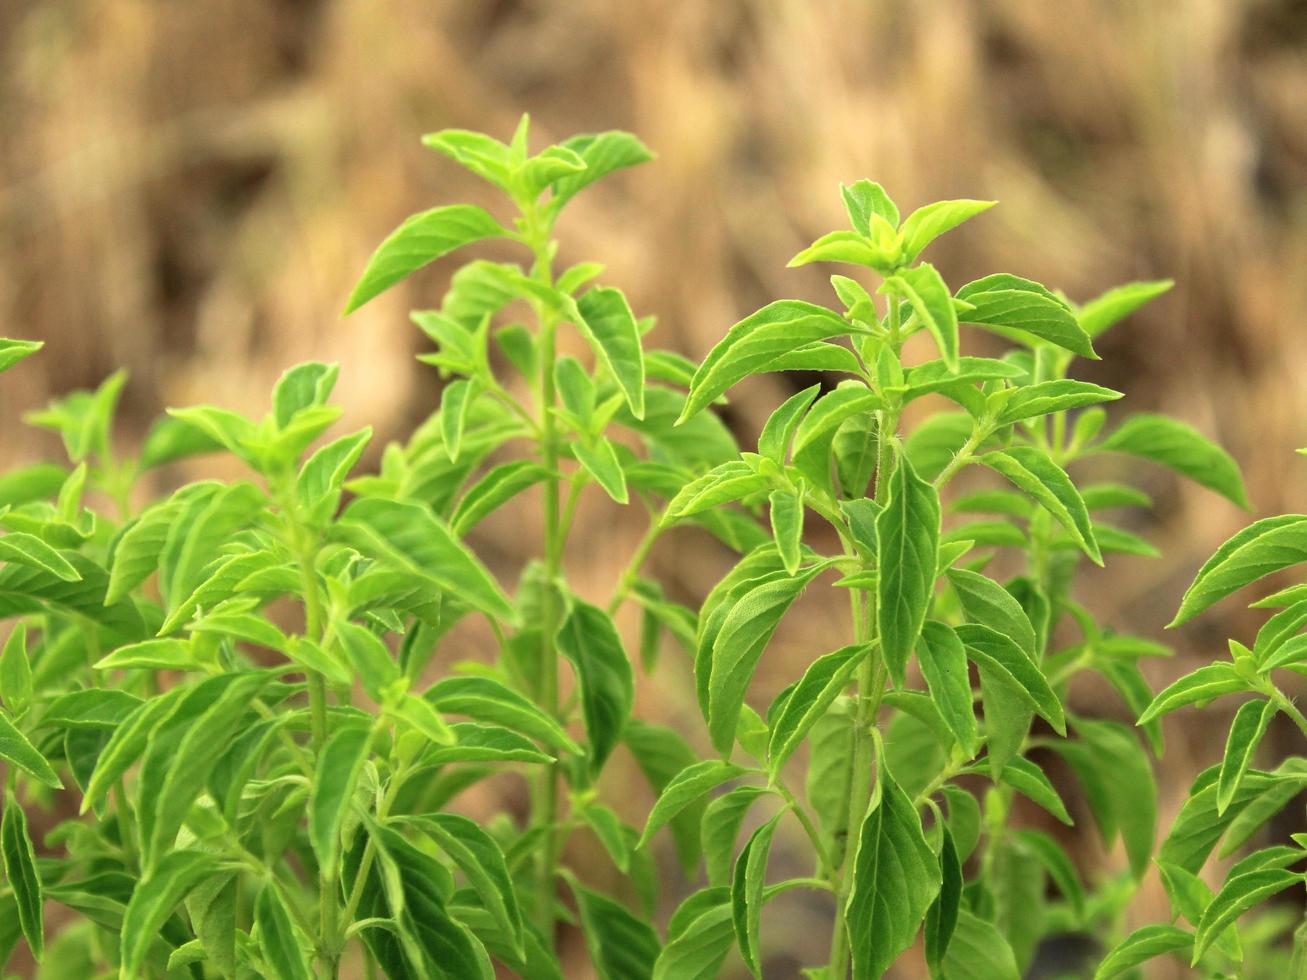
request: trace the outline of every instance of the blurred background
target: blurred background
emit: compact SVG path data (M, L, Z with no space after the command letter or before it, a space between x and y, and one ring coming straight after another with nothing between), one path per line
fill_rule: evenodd
M657 314L659 344L699 358L734 321L775 297L828 298L827 268L784 269L787 258L822 232L845 225L837 185L866 175L883 183L905 209L942 197L998 198L1002 205L933 246L932 259L954 285L992 271L1014 271L1086 300L1120 280L1173 277L1177 288L1108 335L1085 378L1126 391L1128 406L1172 412L1225 445L1244 467L1257 515L1307 507L1307 405L1307 3L1302 0L685 0L187 0L2 0L0 13L0 334L44 340L47 348L0 385L5 465L60 451L48 435L15 423L21 412L126 367L123 438L130 443L164 406L209 401L261 414L277 375L307 358L343 362L337 397L351 422L376 426L375 452L436 407L440 380L412 357L426 345L405 311L438 300L453 265L442 262L343 322L338 311L372 247L409 212L457 199L495 205L471 176L419 146L419 134L445 127L479 128L506 139L522 110L533 114L535 145L579 131L624 127L640 134L660 158L581 197L561 224L563 262L600 257L640 314ZM1199 563L1248 517L1218 497L1151 469L1139 474L1159 504L1135 526L1162 548L1164 559L1118 557L1082 584L1101 619L1156 639ZM813 597L780 633L758 690L776 692L814 655L842 643L842 597ZM1219 756L1226 720L1180 713L1169 720L1160 820L1167 825L1194 773ZM642 518L595 506L568 559L581 587L605 588L643 529ZM1235 602L1174 635L1178 658L1151 666L1158 685L1225 651L1223 638L1256 625ZM655 551L657 572L684 598L699 598L729 559L683 532ZM746 447L787 390L785 378L769 376L741 386L728 418ZM804 954L827 935L821 907L768 921L768 945ZM697 732L687 682L641 688L642 713ZM1087 832L1068 836L1086 873L1121 864ZM511 561L521 529L500 523L476 543L494 560ZM1150 883L1134 905L1141 920L1164 916L1161 891ZM1117 702L1092 689L1076 693L1081 711L1114 714ZM1284 728L1267 752L1287 751L1298 736ZM768 975L795 976L795 961L778 957Z

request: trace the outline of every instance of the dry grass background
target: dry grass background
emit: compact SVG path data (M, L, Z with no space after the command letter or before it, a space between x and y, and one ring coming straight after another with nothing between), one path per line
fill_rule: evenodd
M586 0L3 0L0 12L0 333L45 340L46 352L3 380L6 462L58 451L45 435L14 425L18 412L126 366L132 377L124 404L130 439L165 405L209 401L262 412L272 382L287 365L309 357L343 362L338 397L352 419L396 436L435 406L439 382L411 357L422 346L404 311L438 298L451 266L443 264L344 322L336 313L370 249L405 214L441 201L485 199L481 187L417 143L418 134L451 125L507 135L521 110L532 112L538 140L612 126L636 130L661 158L580 200L562 224L564 260L600 257L640 312L659 315L662 344L698 357L740 316L781 295L825 299L825 269L784 270L787 258L819 233L843 224L836 183L871 175L908 207L943 196L996 197L1002 205L938 245L933 259L954 282L999 269L1031 276L1083 299L1126 278L1174 276L1177 289L1105 339L1087 378L1125 390L1134 408L1163 408L1222 441L1244 466L1258 514L1304 507L1307 463L1291 454L1307 437L1307 4L1299 0ZM1246 518L1220 499L1147 470L1159 509L1144 525L1165 559L1120 558L1083 582L1094 609L1121 627L1156 637L1197 564ZM812 597L779 637L760 684L778 689L808 657L839 643L835 600ZM597 505L576 539L571 568L583 588L602 589L642 527ZM1162 792L1163 821L1176 810L1190 776L1219 754L1216 719L1173 718ZM727 559L682 533L656 550L657 568L687 596L700 596ZM1159 683L1223 651L1223 636L1252 626L1233 603L1173 638L1183 655L1157 669ZM742 387L729 416L746 445L787 390L773 375ZM823 909L798 907L768 923L769 946L807 952ZM641 691L645 714L693 725L684 682ZM521 528L500 526L478 542L496 561L511 562ZM1071 838L1086 870L1115 862L1085 833ZM1117 710L1095 690L1076 692L1083 710ZM1135 908L1156 917L1161 896L1150 886ZM774 976L792 975L793 961L776 959Z

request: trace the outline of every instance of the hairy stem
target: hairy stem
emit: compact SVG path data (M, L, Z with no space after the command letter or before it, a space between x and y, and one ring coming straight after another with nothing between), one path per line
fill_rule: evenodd
M564 533L560 511L560 488L557 476L558 454L555 411L557 400L554 377L558 315L543 303L538 308L540 325L537 388L539 442L542 465L552 475L545 480L543 505L545 585L542 598L540 664L538 678L540 707L555 718L559 715L558 671L556 641L560 613L556 585L561 568ZM532 825L545 831L543 845L536 851L535 886L537 924L547 947L552 948L555 928L554 881L558 844L553 831L558 819L558 773L554 765L542 766L532 797ZM531 239L535 260L533 275L541 284L552 286L551 253L547 226L537 226ZM538 218L528 211L529 222L538 225Z

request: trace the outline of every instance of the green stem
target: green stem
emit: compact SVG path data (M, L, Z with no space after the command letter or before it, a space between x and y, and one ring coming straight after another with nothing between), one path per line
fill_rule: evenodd
M627 565L619 577L617 585L607 607L607 611L610 616L616 613L631 593L638 579L639 573L648 559L651 550L663 531L661 514L657 514L638 544Z
M556 641L560 615L556 585L560 573L564 535L561 523L556 418L557 395L554 380L558 315L543 302L537 306L540 323L538 367L538 421L541 461L550 476L546 478L544 492L544 533L545 587L542 599L539 686L539 706L552 716L559 717L558 671ZM547 948L553 948L555 921L553 894L558 844L553 831L558 819L558 773L555 766L542 766L532 797L532 826L545 830L544 843L537 851L535 867L537 923ZM548 225L542 225L533 209L527 212L528 224L532 227L531 246L535 255L533 278L547 286L553 286Z
M885 663L879 650L875 650L859 666L854 720L850 735L852 742L847 838L839 870L836 911L830 947L830 976L835 980L843 980L848 971L849 945L845 914L853 884L852 862L856 852L854 841L871 800L874 789L872 743L867 736L876 723L887 675ZM878 444L878 457L874 493L877 502L883 504L888 494L888 477L895 462L894 447L898 422L897 411L880 412ZM876 640L876 614L860 590L851 590L855 643L866 643ZM898 333L898 304L891 301L891 337L896 340ZM851 546L846 541L846 550L851 551Z
M781 797L799 821L817 853L821 873L832 889L836 884L837 870L815 824L810 815L784 783L775 777L771 782L771 786Z

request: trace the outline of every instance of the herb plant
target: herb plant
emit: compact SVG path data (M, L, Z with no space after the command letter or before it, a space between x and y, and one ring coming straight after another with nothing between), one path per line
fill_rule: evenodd
M1084 558L1101 565L1105 553L1152 554L1149 544L1096 516L1102 510L1147 504L1143 493L1116 483L1075 484L1066 471L1102 454L1123 453L1163 463L1242 504L1245 494L1234 462L1191 428L1157 415L1135 415L1105 435L1103 408L1120 393L1067 377L1076 357L1095 358L1093 339L1170 284L1137 282L1079 308L1037 283L1007 274L988 275L953 292L920 254L935 237L987 209L991 202L956 200L926 205L903 219L881 186L865 180L843 190L852 229L825 234L790 263L833 261L866 267L882 279L875 296L853 278L831 277L843 312L796 300L775 301L732 327L695 373L683 419L691 419L740 380L761 371L804 370L833 379L798 392L771 414L753 452L720 465L682 489L669 508L673 520L732 503L766 505L773 539L749 551L707 597L699 616L695 663L698 698L717 757L687 767L670 782L651 814L643 838L712 788L734 784L708 806L702 833L709 883L676 911L655 977L713 977L733 945L753 974L762 975L764 905L790 888L823 889L835 898L829 963L806 971L812 978L879 977L924 933L925 960L933 976L1015 978L1023 974L1045 936L1078 930L1109 935L1151 856L1156 822L1155 788L1146 749L1129 725L1069 713L1066 688L1082 672L1098 673L1117 689L1133 717L1151 698L1136 662L1167 651L1156 643L1101 627L1073 596L1074 571ZM750 680L781 619L805 587L827 572L850 594L851 643L820 655L759 714L746 701ZM1024 796L1067 825L1072 818L1040 762L1051 750L1078 775L1103 840L1123 839L1130 872L1087 889L1067 855L1051 835L1009 822L1015 794ZM816 866L810 877L769 881L768 858L774 835L790 821L807 836ZM962 355L958 324L972 324L1017 344L1002 360ZM955 497L946 510L940 495L964 468L988 471L998 483ZM935 411L904 435L901 422L909 404L931 393L957 403L957 410ZM833 528L841 550L827 555L804 543L810 517ZM932 359L906 364L905 344L917 333L929 336ZM747 811L774 802L738 851L735 843ZM798 790L790 763L807 744L806 792ZM1024 572L1000 578L1012 552L1024 559ZM1144 733L1155 752L1162 748L1157 724L1147 720Z
M650 918L657 882L647 855L632 848L638 834L599 798L595 782L613 750L624 743L657 789L695 755L676 732L630 720L636 675L612 617L625 602L640 603L650 664L660 635L690 636L692 616L641 572L662 527L662 507L692 476L738 452L728 432L712 415L676 429L693 365L673 354L642 349L651 320L635 318L619 289L587 285L603 268L589 261L558 271L553 226L566 203L601 176L650 158L636 138L619 132L577 137L529 156L525 118L509 145L469 131L441 131L425 141L503 191L518 213L508 226L475 205L441 206L408 219L376 251L348 302L351 311L439 255L487 238L521 248L523 264L472 261L457 271L440 308L413 315L438 348L423 358L446 376L439 410L405 444L386 447L379 474L350 477L372 437L368 429L325 440L340 411L327 403L338 369L310 362L284 374L261 421L209 405L172 411L151 433L137 459L117 456L110 431L123 376L57 402L31 420L61 432L76 468L33 467L0 480L3 615L16 621L2 657L0 755L6 770L0 963L22 935L48 975L337 977L347 956L391 977L492 977L492 960L525 977L560 977L555 923L576 911L598 971L613 977L658 953ZM653 519L610 594L597 605L572 593L564 571L567 538L580 496L593 485L620 503L646 502ZM512 599L462 538L528 488L540 488L542 540ZM137 511L138 477L181 456L221 449L242 462L250 479L190 483ZM463 790L498 773L531 779L531 814L523 826L502 815L476 822L446 806ZM597 839L645 907L638 913L579 879L560 862L570 835L585 830ZM483 618L494 659L461 661L431 684L428 669L448 632L466 617ZM33 843L27 814L60 809L59 790L80 793L82 814ZM765 535L751 520L707 514L702 524L737 547ZM81 917L45 949L44 902L63 904ZM684 861L697 861L697 838L687 818L678 828ZM565 330L591 351L591 366L560 350ZM39 345L7 341L0 355L6 368Z
M1197 976L1300 977L1307 971L1307 933L1300 902L1273 904L1273 897L1303 884L1307 834L1290 832L1272 844L1248 849L1247 844L1266 840L1268 824L1307 787L1307 759L1295 754L1277 760L1274 769L1262 770L1253 765L1259 746L1274 720L1281 715L1306 736L1307 720L1281 685L1307 672L1307 586L1291 584L1251 603L1252 609L1273 610L1249 646L1231 638L1228 660L1216 661L1187 674L1160 692L1143 713L1140 724L1156 724L1156 719L1187 705L1204 706L1229 694L1244 698L1230 721L1222 761L1198 776L1159 851L1157 865L1172 906L1174 922L1146 926L1132 933L1105 961L1100 977L1115 976L1151 958L1170 953L1184 958ZM1307 516L1283 515L1261 519L1228 539L1204 565L1185 594L1172 626L1183 624L1236 591L1307 559ZM1225 871L1223 882L1215 892L1199 875L1215 853L1222 861L1240 855ZM1237 920L1260 905L1263 912L1241 927Z
M562 978L561 926L578 927L595 975L607 980L711 978L735 949L749 972L764 972L763 906L795 888L825 893L834 910L828 960L810 978L876 978L908 958L919 934L931 976L1018 978L1047 937L1081 930L1111 940L1152 854L1157 808L1148 748L1160 755L1159 715L1181 704L1243 690L1259 695L1237 714L1224 766L1202 777L1159 859L1174 901L1198 932L1165 925L1134 934L1108 956L1103 977L1176 948L1220 969L1239 952L1231 920L1259 898L1299 881L1300 847L1277 846L1245 860L1214 899L1195 876L1223 830L1234 848L1307 782L1303 759L1266 773L1248 767L1253 747L1276 710L1307 723L1266 674L1294 667L1307 593L1291 588L1261 604L1283 606L1250 649L1153 697L1137 662L1166 648L1098 623L1074 596L1079 565L1153 549L1100 513L1150 503L1136 488L1070 478L1112 453L1154 460L1244 505L1235 463L1191 428L1158 415L1136 415L1108 429L1103 407L1120 393L1068 376L1100 334L1170 284L1132 283L1080 307L1028 279L993 274L952 291L920 255L933 239L988 208L989 202L943 201L901 217L880 185L862 180L843 191L852 229L823 236L793 262L849 262L881 277L876 293L848 276L831 277L844 311L783 299L738 322L700 365L644 343L651 329L592 261L561 267L555 226L568 201L602 177L650 158L640 141L620 131L575 137L531 155L525 117L509 143L454 129L424 141L504 194L511 218L465 203L437 207L406 219L374 253L347 304L352 311L441 256L486 240L517 251L518 261L471 260L455 271L439 307L412 314L436 349L420 357L443 378L439 408L406 441L385 446L377 473L357 472L373 433L334 434L336 365L305 363L285 372L262 419L207 405L169 411L130 455L114 436L121 373L28 417L62 436L71 465L37 464L0 476L0 615L12 623L1 653L0 969L23 940L47 977L432 978ZM821 577L849 595L850 643L820 655L761 712L750 705L752 677L784 614ZM581 596L567 578L570 534L585 493L643 506L648 524L606 596ZM1257 577L1306 557L1296 517L1261 522L1223 547L1190 590L1181 619ZM1104 844L1122 840L1129 870L1086 884L1054 836L1016 819L1018 795L1065 824L1073 819L1048 773L1056 756L1076 775ZM696 609L675 600L645 569L657 541L677 524L694 523L741 557ZM633 717L637 674L652 674L665 640L685 648L707 731L683 734ZM748 375L789 370L822 374L772 413L753 453L742 453L712 407ZM506 519L532 540L524 506L539 507L537 546L519 569L477 556L478 524ZM1068 686L1084 672L1104 677L1143 730L1066 709ZM667 829L691 891L661 932L653 923L660 880L652 843ZM609 796L601 775L617 752L631 755L657 798L648 814ZM529 782L527 814L473 808L459 794L501 778ZM246 476L176 486L170 463L215 451L230 455ZM813 873L772 881L768 858L777 833L807 841ZM1014 343L1002 359L963 355L961 322ZM603 877L569 859L579 834L606 856ZM637 656L615 621L626 604L639 608ZM0 371L41 345L0 340ZM46 906L74 914L47 942Z

